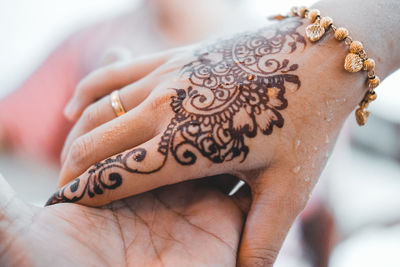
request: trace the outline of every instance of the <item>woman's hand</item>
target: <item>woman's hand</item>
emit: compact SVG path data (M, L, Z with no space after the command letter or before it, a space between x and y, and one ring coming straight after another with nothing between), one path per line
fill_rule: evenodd
M62 187L47 203L77 202L87 205L98 206L165 185L216 174L229 173L238 176L249 184L252 190L253 201L244 231L238 262L245 266L272 264L295 217L304 207L326 161L343 121L363 97L366 89L360 76L348 74L341 69L346 52L339 49L332 53L332 46L338 44L332 39L323 40L324 46L312 46L303 35L305 24L303 20L291 19L272 26L207 45L203 48L193 47L184 48L125 63L121 63L103 68L89 75L80 85L72 102L69 117L78 117L86 105L120 87L121 101L128 113L116 118L108 96L90 105L83 113L67 141L63 154L63 164L60 183Z
M366 93L365 73L349 74L343 70L343 61L347 53L344 44L336 42L330 33L316 44L312 44L303 37L304 29L309 21L293 19L250 33L244 34L200 48L196 47L183 48L125 64L114 65L95 72L81 83L68 113L69 117L78 118L87 105L116 89L121 89L121 99L128 113L115 119L108 96L92 104L84 111L65 146L60 185L66 185L49 200L49 204L61 202L78 202L88 205L99 205L168 184L220 173L231 173L247 181L252 190L253 202L246 222L239 255L239 264L250 266L264 265L272 263L295 216L302 210L331 150L343 122ZM358 0L343 2L347 10L337 9L338 2L326 0L318 3L324 13L338 19L340 25L348 25L357 32L353 37L365 42L369 55L377 61L377 71L382 79L398 67L400 53L388 49L398 42L398 34L389 34L388 30L398 32L398 19L389 19L399 5L395 0L388 0L378 6L374 3ZM372 32L369 25L374 25L378 28Z
M87 77L80 85L70 107L76 111L71 117L79 116L84 107L98 98L126 85L120 92L122 102L128 113L116 119L107 96L87 108L72 131L64 148L60 185L64 185L85 171L93 177L105 170L109 173L120 170L132 177L147 177L144 179L131 179L131 185L125 184L125 196L142 187L156 187L185 180L222 173L230 173L246 178L246 172L266 169L281 150L292 152L293 143L288 146L288 141L298 141L292 130L284 132L284 128L293 128L293 123L285 121L293 118L288 101L290 97L294 98L304 87L300 78L298 61L306 46L306 39L297 31L303 22L294 20L251 33L247 33L200 48L189 48L161 54L129 63L115 65L98 70ZM110 201L114 193L110 192L104 202ZM167 180L163 177L173 174L174 180ZM89 168L107 157L111 159ZM287 153L287 157L291 157L293 153ZM94 201L102 201L99 196ZM116 192L120 198L121 192Z
M229 198L206 180L188 182L160 189L113 203L101 209L90 208L79 205L66 204L43 208L32 207L17 199L5 180L0 175L0 266L156 266L235 266L238 246L243 220L242 210Z

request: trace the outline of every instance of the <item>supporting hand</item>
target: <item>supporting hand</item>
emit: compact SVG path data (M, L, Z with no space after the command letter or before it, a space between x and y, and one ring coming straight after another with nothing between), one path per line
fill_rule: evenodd
M88 266L235 266L238 247L245 211L240 209L232 199L223 194L206 180L188 182L160 189L113 203L100 209L73 204L65 204L42 208L33 207L19 200L4 179L0 175L0 266Z

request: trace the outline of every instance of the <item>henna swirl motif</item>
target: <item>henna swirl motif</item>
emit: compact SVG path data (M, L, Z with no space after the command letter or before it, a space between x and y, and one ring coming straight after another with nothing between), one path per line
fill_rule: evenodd
M288 59L280 60L273 58L274 54L292 53L297 49L298 45L305 46L306 42L303 36L295 31L302 23L298 21L292 21L281 24L279 28L265 28L257 32L244 34L232 39L219 42L208 46L196 53L197 59L184 66L182 70L183 75L187 75L191 85L186 89L176 89L176 96L172 97L171 106L175 114L168 128L172 129L160 143L164 152L168 146L172 154L179 163L185 165L194 164L199 154L209 159L215 163L221 163L239 157L244 161L249 151L244 138L254 138L259 130L263 135L270 135L275 127L281 128L284 124L284 119L279 111L285 109L288 104L284 96L286 90L285 83L293 83L297 90L301 84L297 75L288 74L298 69L298 64L290 64Z
M146 150L139 148L131 151L124 155L120 154L113 158L110 158L96 164L90 169L87 171L88 175L87 181L80 187L81 183L81 179L77 178L71 183L57 192L46 202L46 206L58 203L75 202L79 201L87 194L91 199L96 195L102 195L105 190L111 190L119 187L122 183L122 177L120 173L116 172L117 168L123 170L130 172L137 172L137 170L132 168L128 165L128 159L133 158L136 162L140 162L146 157ZM68 190L71 194L65 194ZM68 196L72 194L72 198Z
M197 51L195 55L196 59L181 68L181 75L186 76L191 85L185 89L181 88L175 89L176 94L172 96L170 106L175 114L163 134L159 143L158 151L163 157L161 164L148 170L142 170L141 162L146 158L146 150L138 148L98 164L88 171L89 177L87 183L79 189L80 179L76 179L71 185L57 193L49 200L49 204L60 202L75 202L83 198L86 193L90 198L97 194L103 194L104 190L118 188L122 183L121 175L114 170L119 169L132 173L148 174L160 170L164 165L169 153L182 165L193 165L199 156L205 157L215 163L220 163L238 158L244 161L249 153L249 148L246 144L246 138L254 138L259 131L264 135L272 134L274 127L282 128L285 122L280 111L289 106L284 94L288 83L298 89L301 83L297 75L291 74L298 69L298 64L290 64L288 59L281 60L273 56L293 53L300 46L304 48L306 44L305 38L295 30L303 23L299 21L285 21L274 27L268 27L253 33L246 33L231 39L217 42ZM128 166L127 160L132 157L139 167ZM75 197L66 197L65 190L72 192ZM113 168L113 172L109 174L109 168Z

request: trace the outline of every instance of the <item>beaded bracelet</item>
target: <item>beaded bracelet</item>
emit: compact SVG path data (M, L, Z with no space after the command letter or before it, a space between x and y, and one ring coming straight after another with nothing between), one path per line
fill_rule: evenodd
M271 17L271 19L281 20L285 18L298 16L302 18L307 18L313 23L306 27L306 35L311 42L316 42L321 39L326 32L331 29L333 31L335 39L339 41L344 41L349 48L349 52L345 58L344 65L345 70L352 72L356 72L363 70L367 72L367 82L369 89L360 103L358 108L355 112L355 114L358 125L362 126L366 124L370 112L366 110L371 102L377 98L377 95L374 90L380 83L380 79L375 73L375 62L372 58L368 58L361 42L359 41L355 41L350 37L347 29L342 27L337 27L333 25L333 19L326 16L321 18L319 9L312 9L310 10L303 6L301 7L293 7L288 15L286 16L279 15Z

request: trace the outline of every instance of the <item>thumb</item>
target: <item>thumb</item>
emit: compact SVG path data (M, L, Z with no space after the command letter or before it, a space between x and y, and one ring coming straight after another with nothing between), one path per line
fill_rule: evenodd
M267 266L273 266L288 232L296 217L303 209L308 199L309 192L312 188L312 185L306 185L298 179L293 179L293 174L286 173L286 169L281 171L269 171L257 179L261 179L262 183L258 183L256 188L252 189L253 195L253 199L251 207L247 217L240 246L238 260L238 266L244 267Z

